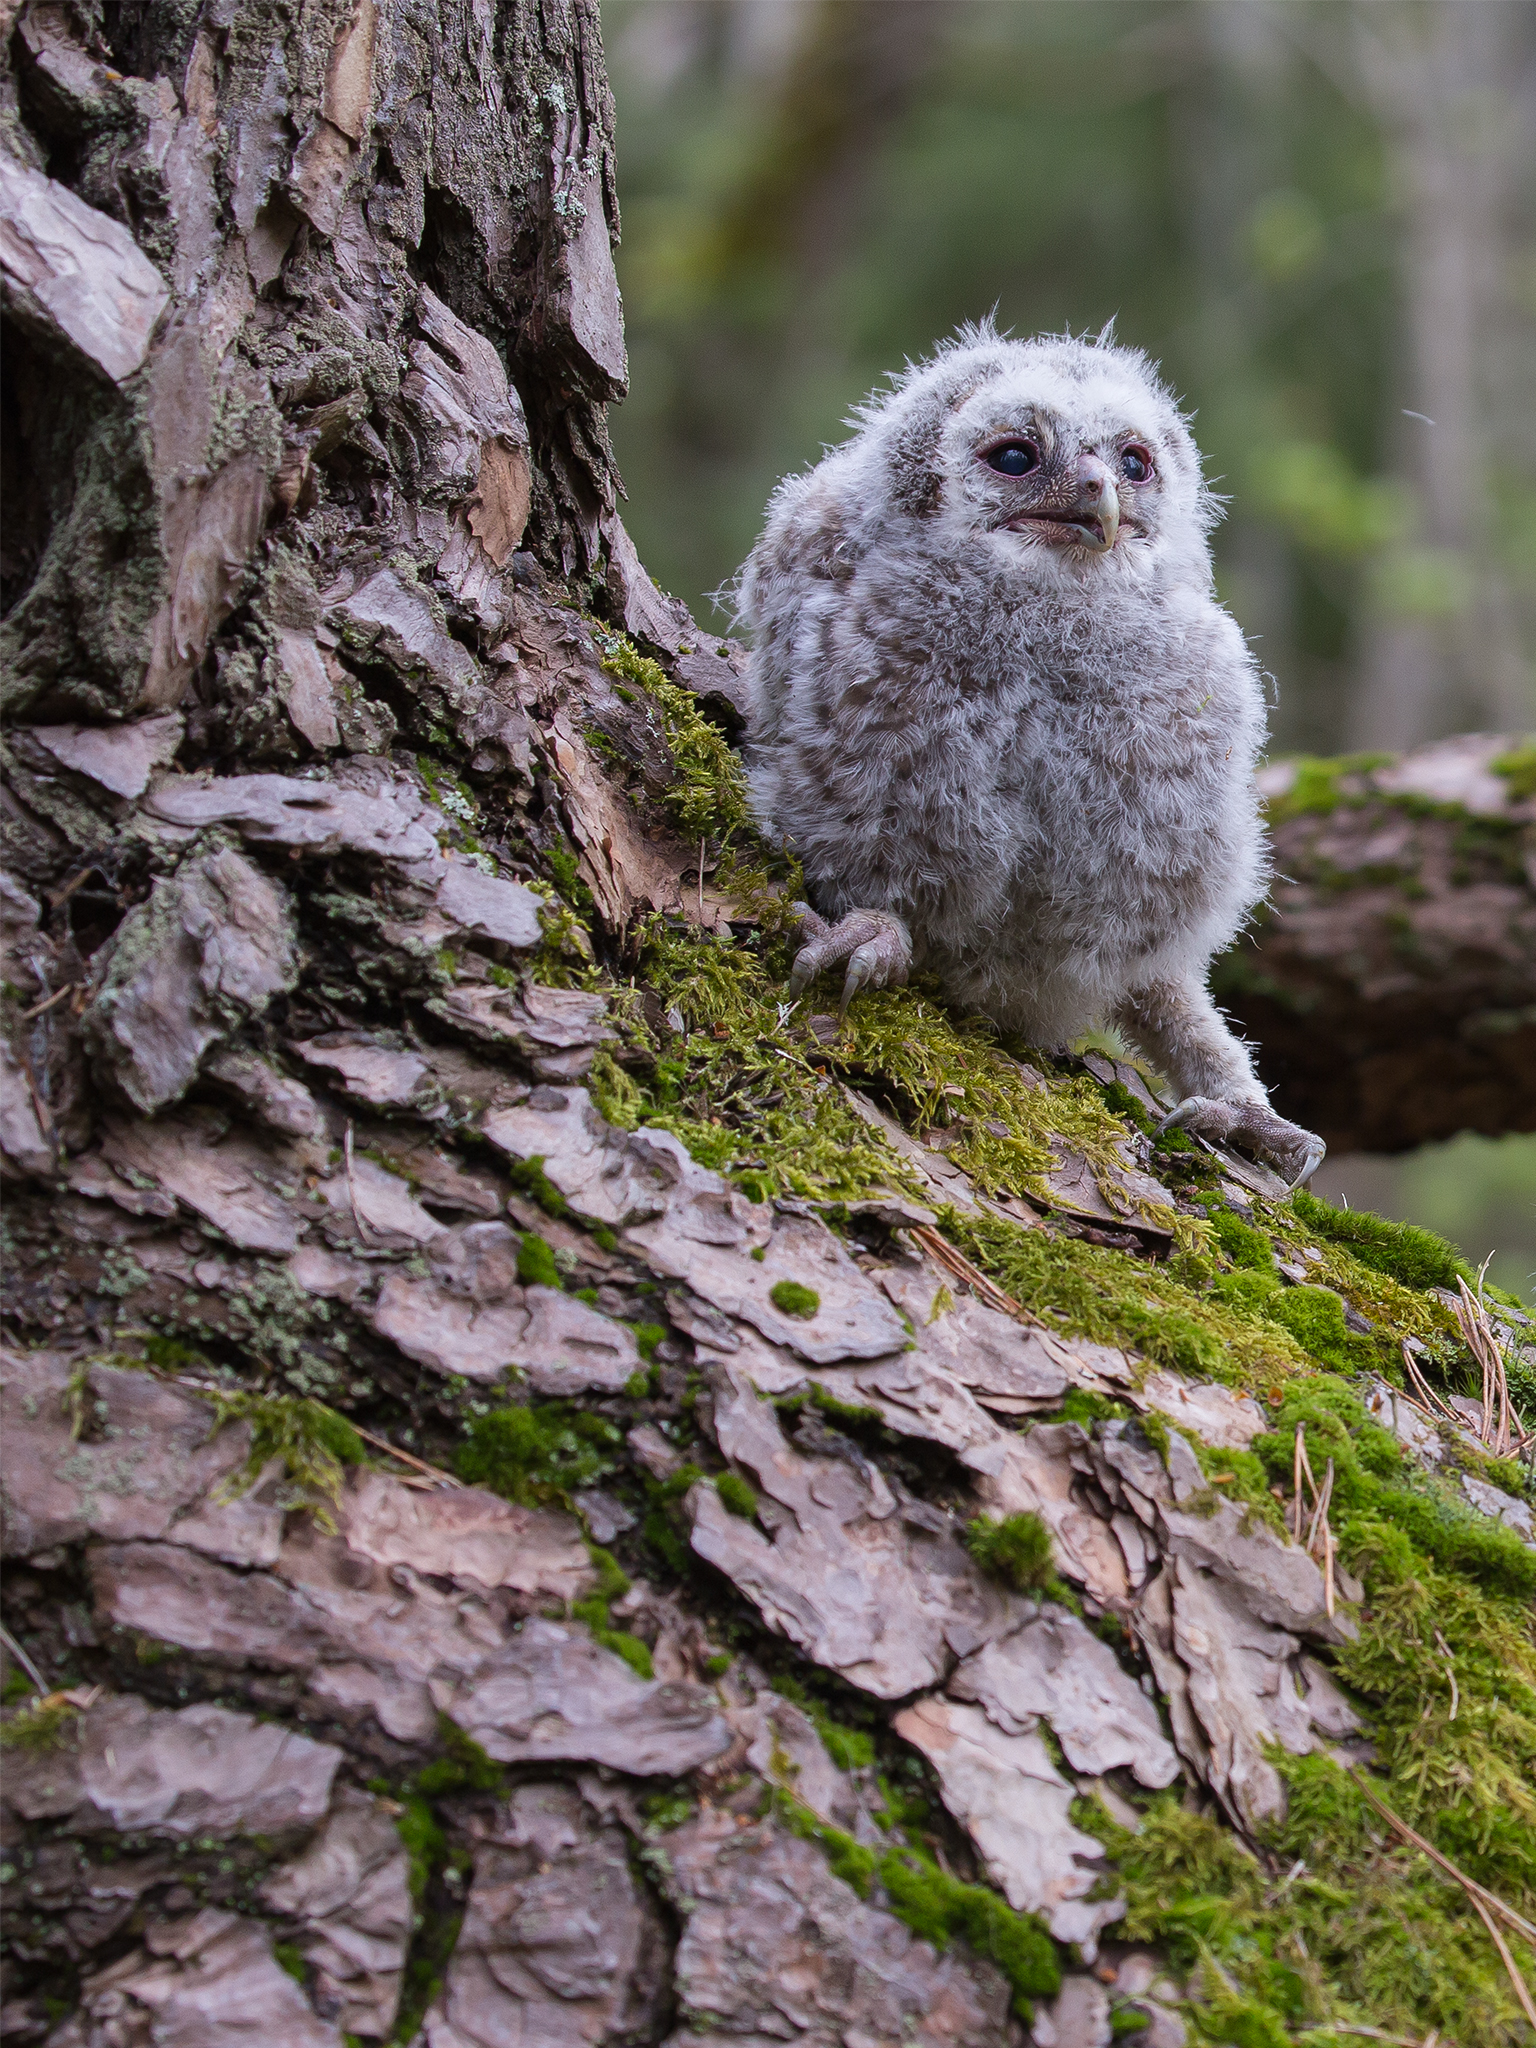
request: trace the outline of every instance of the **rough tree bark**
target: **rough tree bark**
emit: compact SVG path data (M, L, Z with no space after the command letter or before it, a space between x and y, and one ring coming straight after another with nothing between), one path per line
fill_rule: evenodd
M1321 1368L1354 1372L1434 1501L1430 1539L1483 1574L1456 1595L1469 1722L1499 1730L1488 1676L1513 1654L1477 1603L1536 1585L1507 1402L1420 1418L1388 1385L1405 1341L1442 1388L1465 1370L1450 1248L1300 1206L1254 1165L1157 1135L1147 1080L1129 1065L1003 1049L914 989L863 1003L847 1031L779 1005L770 855L750 845L737 763L741 657L654 590L621 527L602 409L624 387L608 98L592 0L250 0L34 0L12 18L0 113L6 417L3 1154L6 1207L3 2033L54 2048L341 2048L344 2041L697 2048L708 2038L1101 2048L1136 2019L1150 2048L1179 2048L1179 1998L1245 1996L1272 2037L1269 1922L1203 1979L1181 1924L1132 1943L1077 1797L1098 1789L1100 1825L1182 1776L1197 1890L1233 1838L1284 1824L1282 1753L1365 1758L1359 1714L1325 1667L1367 1622L1296 1443L1331 1485L1336 1406L1266 1424ZM1326 1898L1369 1894L1371 1920L1294 1924L1311 2016L1458 2027L1479 2048L1514 2042L1508 1986L1469 1909L1425 1909L1350 1824L1304 1842ZM1500 1860L1514 1756L1478 1776L1445 1839L1488 1882L1536 1911ZM1439 2003L1357 1966L1408 1924ZM1364 1658L1359 1699L1397 1729L1402 1701ZM1408 1755L1441 1664L1409 1666ZM1385 1600L1396 1670L1419 1625Z

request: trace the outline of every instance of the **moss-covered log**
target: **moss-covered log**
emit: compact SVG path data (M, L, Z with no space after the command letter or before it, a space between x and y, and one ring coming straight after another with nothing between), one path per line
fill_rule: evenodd
M1336 1151L1399 1152L1470 1129L1491 1135L1536 1129L1536 740L1487 734L1442 741L1400 757L1381 755L1280 763L1264 773L1278 872L1269 903L1248 936L1218 964L1216 983L1223 1001L1261 1050L1261 1066L1285 1114L1320 1132Z
M738 754L741 657L653 589L617 521L602 405L621 388L608 98L589 4L76 7L32 0L13 24L5 86L6 678L4 988L4 2020L7 2038L78 2048L132 2041L698 2044L708 2037L943 2045L1420 2040L1509 2048L1523 2039L1520 1932L1536 1915L1531 1326L1428 1234L1334 1210L1159 1125L1155 1080L1125 1063L1008 1043L922 986L858 998L846 1021L783 1000L793 868L753 836ZM1508 1933L1508 1970L1465 1884Z

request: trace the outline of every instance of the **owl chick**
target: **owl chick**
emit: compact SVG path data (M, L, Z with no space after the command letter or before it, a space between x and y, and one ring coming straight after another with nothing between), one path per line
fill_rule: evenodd
M1147 358L1107 340L1003 339L989 326L970 327L858 409L852 438L777 490L741 583L740 612L751 629L753 788L764 826L799 855L821 915L805 905L791 994L825 968L846 964L843 1007L858 989L902 984L914 962L936 974L951 1000L1040 1045L1065 1043L1112 1022L1172 1081L1182 1098L1168 1122L1257 1151L1299 1182L1322 1161L1323 1142L1274 1113L1249 1057L1209 995L1208 968L1267 888L1268 858L1253 775L1266 721L1260 677L1239 628L1216 599L1207 533L1219 515L1185 421Z

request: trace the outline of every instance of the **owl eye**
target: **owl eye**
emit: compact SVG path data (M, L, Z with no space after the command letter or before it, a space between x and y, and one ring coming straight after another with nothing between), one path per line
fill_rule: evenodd
M1121 458L1121 469L1127 480L1136 483L1146 480L1153 472L1153 459L1150 451L1142 445L1132 445L1123 450Z
M1022 440L1004 444L985 452L984 461L996 471L1008 477L1023 477L1038 467L1040 460L1039 451L1032 442Z

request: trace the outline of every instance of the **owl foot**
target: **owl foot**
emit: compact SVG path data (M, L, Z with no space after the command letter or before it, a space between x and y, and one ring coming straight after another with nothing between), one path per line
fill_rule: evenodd
M884 911L855 909L831 926L806 904L797 904L802 943L795 957L788 984L789 995L796 998L822 970L848 962L838 1015L844 1015L853 996L863 988L901 987L907 981L912 955L911 938L903 921Z
M1182 1127L1213 1143L1243 1145L1272 1163L1294 1189L1306 1181L1322 1162L1327 1149L1320 1137L1278 1116L1266 1103L1253 1101L1228 1102L1192 1095L1181 1102L1158 1128Z

